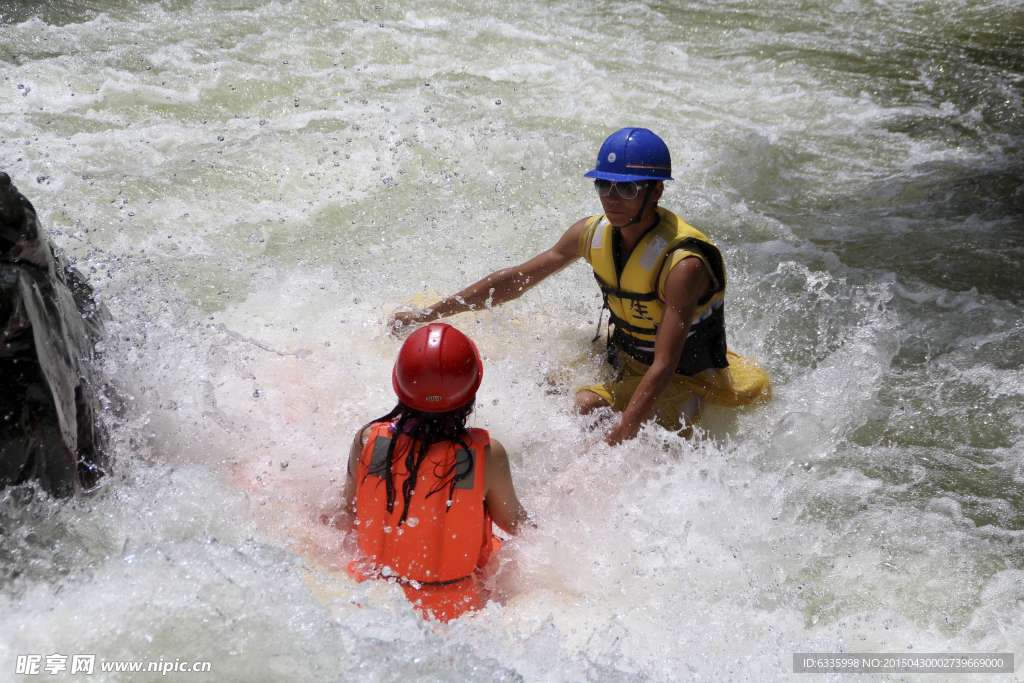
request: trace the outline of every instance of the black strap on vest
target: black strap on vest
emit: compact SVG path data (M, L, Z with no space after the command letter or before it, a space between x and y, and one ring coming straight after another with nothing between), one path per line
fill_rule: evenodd
M699 325L691 327L692 333L687 339L675 370L676 374L693 375L708 369L728 367L724 320L724 307L719 307L708 317L701 321ZM647 365L652 365L654 360L654 351L640 347L644 342L629 334L623 329L616 326L615 332L609 338L610 354L619 349L636 360Z
M393 580L400 584L412 586L414 588L418 588L421 586L429 586L434 587L450 585L464 581L468 579L472 578L473 574L467 575L459 578L443 581L421 581L393 575L384 575L378 569L376 578L387 580Z
M593 274L602 293L603 299L602 307L600 311L595 336L591 341L596 341L600 336L600 330L605 310L609 312L610 319L609 324L615 323L617 327L621 325L627 328L633 327L613 314L608 301L609 295L624 299L630 299L640 301L653 301L657 299L656 293L640 294L617 289L609 286L604 283L595 271ZM657 329L652 330L637 328L633 328L632 331L644 333L654 333Z
M461 582L471 578L472 578L473 574L458 578L445 581L415 581L419 584L425 586L445 586Z
M652 301L658 299L656 289L646 293L631 292L608 286L594 270L594 276L602 293L603 300L594 341L599 338L604 311L608 309L609 317L606 340L608 363L616 364L618 348L637 361L649 365L653 364L654 352L640 347L642 341L628 333L656 335L659 328L658 323L649 328L636 326L618 317L610 307L608 296L635 301ZM720 307L709 316L692 327L675 372L684 375L694 375L706 369L728 367L724 314L724 307ZM724 264L717 249L698 239L690 237L682 240L666 251L655 283L660 282L661 274L673 253L681 249L692 248L700 252L704 257L718 283L725 282ZM705 305L714 295L714 291L697 305Z
M602 292L606 298L610 295L620 298L641 301L652 301L657 299L657 294L653 291L646 294L642 294L614 288L605 284L595 271L594 276L597 281Z

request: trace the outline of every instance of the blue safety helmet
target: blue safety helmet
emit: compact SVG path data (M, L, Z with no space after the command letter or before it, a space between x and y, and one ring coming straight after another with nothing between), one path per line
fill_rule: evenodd
M650 130L642 128L623 128L610 136L605 140L598 154L596 168L586 173L584 177L620 182L655 180L671 180L671 162L668 147L662 139Z

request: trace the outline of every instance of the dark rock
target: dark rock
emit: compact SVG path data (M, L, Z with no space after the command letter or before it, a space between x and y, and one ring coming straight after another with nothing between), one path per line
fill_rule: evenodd
M41 233L33 206L13 185L8 174L0 172L0 488L36 480L46 491L59 496L94 487L108 466L105 433L100 422L99 381L96 345L102 338L106 311L94 301L91 287Z

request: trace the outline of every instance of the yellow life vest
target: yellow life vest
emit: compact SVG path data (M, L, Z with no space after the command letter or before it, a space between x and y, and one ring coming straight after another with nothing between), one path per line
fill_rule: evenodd
M725 272L721 253L704 235L667 210L658 209L659 220L635 245L620 273L616 270L613 245L615 229L605 216L593 216L586 224L580 239L579 252L591 265L604 297L604 305L611 315L609 342L639 362L652 365L654 357L654 344L665 306L665 283L672 268L684 258L697 257L705 264L712 278L712 293L699 303L676 372L682 375L694 375L707 369L728 367L724 312Z

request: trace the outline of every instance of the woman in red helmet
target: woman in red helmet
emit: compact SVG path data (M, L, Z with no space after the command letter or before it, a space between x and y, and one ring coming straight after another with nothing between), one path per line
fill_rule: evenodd
M487 562L492 548L492 522L513 535L527 516L516 496L505 448L484 430L466 427L482 377L482 363L475 345L464 334L447 324L435 323L414 332L403 345L393 372L393 386L400 402L390 413L368 424L356 435L349 461L346 500L355 514L360 556L349 565L349 571L356 579L381 578L397 581L422 615L446 622L482 605L478 570Z

